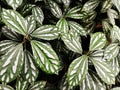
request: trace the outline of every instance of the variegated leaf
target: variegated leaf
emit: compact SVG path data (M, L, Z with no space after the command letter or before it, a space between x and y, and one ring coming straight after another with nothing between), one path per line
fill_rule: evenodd
M71 86L75 86L80 84L84 79L88 71L88 56L84 55L76 59L70 64L67 75L68 84Z
M101 12L104 13L114 5L112 4L111 0L106 0L102 2L102 5Z
M36 6L37 7L33 7L32 12L32 14L37 22L38 22L42 25L44 19L44 15L42 9L40 7Z
M104 19L103 21L102 19L102 27L104 32L107 32L111 30L112 28L112 27L109 20L108 19Z
M96 60L92 58L89 59L92 60L93 63L97 72L97 73L101 79L102 80L106 83L109 84L115 84L115 73L111 67L110 64L109 64L105 61L97 59Z
M68 22L64 19L63 18L59 20L56 25L61 33L62 36L64 36L64 34L68 33L69 27L68 26Z
M115 5L119 12L120 12L120 0L111 0L114 5Z
M4 85L0 84L0 90L14 90L11 86L7 85Z
M58 4L51 0L49 0L49 4L51 12L54 16L58 18L62 18L62 11L58 5Z
M88 73L82 83L81 85L80 83L80 90L106 90L104 83L103 85L102 83L98 76L94 73L90 71L90 74ZM91 73L92 73L92 74L91 75Z
M111 89L109 90L120 90L120 87L116 87Z
M24 53L24 61L22 74L24 79L30 83L35 81L38 75L38 70L36 66L35 67L35 62L33 61L35 61L32 55L29 51L25 50Z
M62 0L62 1L66 8L68 8L70 4L71 0Z
M10 50L9 48L9 50L6 54L2 56L0 64L0 79L2 82L6 82L7 83L13 80L17 77L21 70L23 65L23 48L22 44L20 44L16 46L11 48Z
M77 19L83 19L86 15L86 13L85 12L81 12L81 7L77 6L72 8L66 13L66 15L65 16L70 18Z
M52 47L44 43L33 40L34 41L31 41L32 48L34 57L36 62L42 70L46 72L46 73L53 74L58 74L58 73L61 68L61 63L58 58L58 57L55 52L52 48Z
M26 26L27 26L26 23L25 19L16 11L12 10L9 10L3 9L2 18L3 21L8 27L9 28L21 34L25 35L27 30L25 29L27 29Z
M29 34L33 33L33 32L36 28L36 22L34 17L33 16L32 14L31 16L29 16L26 18L27 22L27 34Z
M6 1L8 4L10 6L15 10L22 4L23 0L6 0Z
M21 78L22 77L18 77L16 81L16 90L27 90L29 83Z
M2 28L2 33L8 38L15 41L19 41L23 39L22 38L21 35L10 29L5 26L3 27Z
M79 23L73 21L69 21L69 25L71 30L73 30L82 36L86 36L86 31L84 27L83 29L83 25L82 27Z
M53 25L44 25L42 26L41 26L34 31L31 35L31 36L42 39L47 40L51 40L55 39L59 36L59 32L57 27Z
M44 90L45 84L46 86L46 81L37 81L39 82L34 82L33 85L32 83L28 89L29 90Z
M91 34L90 45L89 49L91 50L89 51L93 51L96 50L101 49L105 46L106 42L106 38L105 34L104 34L100 32L96 32L98 33Z
M98 6L100 2L99 0L88 0L84 5L82 9L82 11L89 12L90 12L96 9L97 5Z
M110 44L110 45L106 47L104 54L104 58L109 60L115 58L117 56L119 52L119 48L118 43L114 43Z

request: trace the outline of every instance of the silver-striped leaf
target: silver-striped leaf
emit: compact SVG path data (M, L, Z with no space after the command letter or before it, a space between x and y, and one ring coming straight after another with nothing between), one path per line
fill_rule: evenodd
M66 8L68 8L70 4L71 0L62 0L63 3Z
M120 0L111 0L114 5L115 5L119 12L120 12Z
M22 77L18 77L16 81L16 87L15 85L16 89L17 90L27 90L29 83L21 78Z
M91 37L90 42L89 50L92 51L102 49L106 44L106 38L105 34L104 34L100 32L96 32L98 33L91 34L90 37Z
M23 56L23 48L22 44L20 44L14 47L10 48L8 52L6 52L6 54L2 56L0 64L0 79L2 82L6 82L6 83L10 82L16 78L20 72L22 68L23 64L23 59L24 61Z
M25 50L24 53L24 61L22 73L24 80L28 81L30 83L35 81L38 75L38 70L36 66L35 67L35 62L33 61L35 61L32 55L29 51Z
M33 7L32 12L32 14L37 22L38 22L42 25L44 19L44 15L42 9L40 7L36 6L37 7Z
M88 72L88 56L84 55L74 60L70 65L68 69L67 77L68 83L70 86L74 86L78 85L83 81L85 77Z
M7 85L4 85L0 84L0 90L14 90L11 86Z
M37 41L33 40L32 42L31 40L31 44L34 57L36 62L41 69L45 72L51 74L58 74L58 73L61 68L61 62L59 60L57 55L50 45Z
M29 90L44 90L44 89L46 85L46 81L40 81L32 83L28 89Z
M72 21L70 21L68 22L71 30L73 30L82 36L86 36L86 31L84 27L83 29L83 25L82 27L79 23Z
M103 19L102 22L102 27L104 32L107 32L111 30L112 28L112 27L109 20L107 19Z
M27 22L27 34L29 34L33 33L33 32L36 28L36 22L34 17L33 16L32 14L31 16L29 16L26 18Z
M59 34L59 32L58 28L54 25L43 25L41 26L34 31L31 35L31 36L45 40L52 40L58 38Z
M23 0L6 0L6 1L8 4L10 6L15 10L22 4Z
M101 79L102 80L109 85L110 84L115 84L115 73L110 65L110 63L109 65L106 61L97 59L90 58L90 59L94 65L97 73Z
M50 9L52 14L57 18L62 18L63 14L62 16L62 11L57 3L51 0L47 1L49 2Z
M118 43L113 43L109 45L105 48L104 57L104 58L109 60L115 58L117 56L119 52L119 48Z
M120 87L116 87L111 89L109 90L120 90Z
M27 30L26 26L27 28L26 21L18 12L13 10L9 10L3 9L2 18L3 21L8 27L9 28L17 32L18 33L23 34L21 35L26 35L26 30L27 32L26 28Z

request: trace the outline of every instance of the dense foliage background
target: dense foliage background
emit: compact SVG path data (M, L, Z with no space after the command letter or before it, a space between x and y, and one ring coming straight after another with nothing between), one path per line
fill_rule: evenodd
M119 26L120 14L120 0L1 0L0 3L0 83L0 90L120 90L120 43L120 30Z

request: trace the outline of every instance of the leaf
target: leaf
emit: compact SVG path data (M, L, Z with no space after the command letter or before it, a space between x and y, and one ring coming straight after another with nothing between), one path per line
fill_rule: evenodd
M0 64L0 79L2 82L6 82L6 83L10 82L16 78L20 72L22 68L23 62L23 48L22 44L20 44L16 46L9 49L8 53L7 51L6 54L3 56L2 56Z
M41 26L34 31L31 35L31 36L45 40L52 40L58 38L59 34L58 28L56 26L52 25L45 25Z
M24 79L30 83L35 81L38 76L38 70L36 66L35 65L34 61L35 61L32 55L29 51L25 50L24 53L24 61L22 74Z
M102 27L104 32L107 32L111 30L112 28L111 24L110 26L110 21L108 19L104 19L103 21L102 19Z
M16 83L16 90L27 90L28 86L29 85L27 81L24 80L20 77L18 77Z
M70 21L68 22L71 30L73 30L82 36L86 36L86 33L85 28L83 28L79 23L72 21Z
M76 59L70 64L67 75L68 84L71 86L75 86L81 83L84 79L88 71L88 56L84 55Z
M32 49L34 57L36 62L42 70L46 72L46 73L53 74L58 74L58 70L59 71L61 67L61 63L58 58L58 57L55 52L51 47L51 46L48 45L44 43L33 40L32 42L31 40Z
M57 18L62 18L63 14L62 16L62 11L58 5L58 4L51 0L47 1L49 2L50 9L52 14Z
M37 21L42 25L44 19L44 15L42 9L40 7L36 6L37 7L33 7L32 11L32 15L33 15L36 21Z
M21 34L25 35L27 30L26 29L26 22L24 18L16 11L12 10L7 10L3 9L2 17L3 21L8 27L9 28Z
M7 85L4 85L0 84L0 90L14 90L11 86Z
M8 38L15 41L22 41L22 39L21 35L10 29L5 26L3 27L2 28L2 33Z
M119 51L119 48L118 43L113 43L109 45L108 45L105 50L104 54L104 58L109 60L114 58L118 55Z
M106 83L109 84L115 84L115 74L113 70L109 64L107 63L105 63L107 62L102 60L96 59L96 60L92 58L89 59L92 60L93 63L97 72L97 73L101 79L102 80Z
M29 16L26 18L27 22L27 34L29 34L33 33L33 32L36 28L36 22L33 16L31 16L33 15Z
M46 81L39 81L37 82L36 82L30 85L29 89L27 90L44 90L45 84L46 86Z
M76 19L83 19L86 15L86 13L85 12L81 12L81 7L77 6L74 7L69 10L68 11L65 16L66 17Z
M120 0L111 0L114 5L115 5L119 12L120 12Z
M102 6L101 11L103 13L107 12L107 10L111 8L113 5L111 1L112 0L106 0L102 2Z
M63 18L59 20L56 25L58 28L62 36L64 36L67 32L68 34L69 29L68 24L68 22L64 19Z
M91 36L90 43L90 48L89 46L90 51L98 50L103 48L104 47L106 43L106 39L105 34L101 33L102 32L98 32L90 35Z
M116 87L111 89L109 90L120 90L120 87Z
M71 0L62 0L63 3L66 8L68 8L70 4Z
M10 6L15 10L22 4L23 0L6 0L6 1L8 4Z

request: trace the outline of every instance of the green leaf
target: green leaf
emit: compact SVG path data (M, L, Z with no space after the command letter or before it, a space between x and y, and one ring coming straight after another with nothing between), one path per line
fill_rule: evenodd
M33 32L36 28L36 22L32 14L31 16L29 16L26 18L27 22L27 34L29 34L33 33Z
M58 5L58 4L51 0L47 1L49 2L49 4L51 12L54 16L58 18L62 18L62 11Z
M108 45L105 50L104 54L104 58L109 60L114 58L118 55L119 51L119 48L118 43L113 43L109 45Z
M30 83L35 81L38 75L38 70L36 66L35 67L35 62L33 61L35 61L33 57L29 51L25 50L24 53L24 61L22 73L24 79Z
M112 28L112 27L109 20L108 19L104 19L103 21L102 19L102 27L104 32L107 32L111 30Z
M32 11L32 15L33 15L36 21L37 21L42 25L44 19L44 15L42 9L40 7L36 6L37 7L33 7Z
M66 8L68 8L70 4L71 0L62 0L63 3Z
M86 75L88 71L88 56L84 55L76 59L70 64L67 75L68 84L71 86L75 86L80 84L82 82Z
M20 72L22 68L23 64L23 48L22 44L20 44L16 46L11 48L7 53L6 51L6 54L2 56L0 64L0 81L8 83L9 82L10 82L16 78Z
M4 85L0 84L0 90L14 90L11 86L7 85Z
M120 87L116 87L111 89L109 90L120 90Z
M101 33L102 32L98 32L90 35L91 36L90 43L90 48L89 46L90 51L92 51L96 50L101 49L105 46L106 42L106 38L105 34Z
M63 36L67 33L68 33L69 29L68 24L68 22L63 18L59 20L56 25L61 33L62 37Z
M16 81L16 90L27 90L29 83L21 78L22 77L18 77Z
M86 32L84 27L83 29L83 25L82 27L79 23L72 21L70 21L68 22L71 30L73 30L82 36L86 36Z
M97 59L96 60L92 58L89 59L92 60L93 63L97 72L97 73L101 79L102 80L106 83L109 84L115 84L115 74L111 66L105 61Z
M46 86L46 81L39 81L37 82L36 82L30 85L29 89L27 90L44 90L45 84Z
M52 74L58 74L58 70L59 71L61 67L61 63L58 58L58 57L55 52L51 47L51 46L48 45L44 43L33 40L34 41L31 41L32 48L33 52L33 54L35 58L36 63L38 64L41 69L47 73Z
M8 4L10 6L15 10L22 4L23 0L6 0L6 1Z
M83 19L85 17L86 13L85 12L81 12L81 7L77 6L76 6L72 8L66 13L66 15L65 16L70 18L77 19Z
M52 25L44 25L42 26L41 26L32 33L31 36L45 40L52 40L58 38L59 34L58 28L56 26Z
M119 12L120 12L120 0L111 0L114 5L115 5Z
M27 29L26 26L26 22L24 18L16 11L12 10L9 10L3 9L2 17L3 21L8 27L9 28L21 34L25 35L27 30L25 29Z

